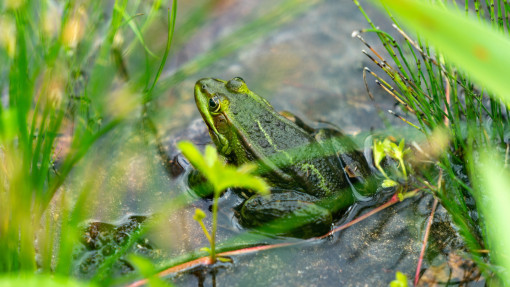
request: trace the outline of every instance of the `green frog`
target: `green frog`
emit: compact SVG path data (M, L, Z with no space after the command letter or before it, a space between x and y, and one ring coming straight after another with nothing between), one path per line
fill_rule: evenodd
M355 202L356 197L369 195L375 191L370 169L366 160L360 152L356 150L354 143L337 130L329 128L315 129L305 124L302 120L287 112L278 113L267 101L250 90L242 78L236 77L228 81L212 78L205 78L197 81L194 90L196 104L208 128L211 137L219 152L229 164L238 165L248 162L255 162L258 166L258 172L272 186L271 195L263 196L254 194L248 197L237 212L237 216L242 226L251 228L260 227L273 233L303 237L311 237L328 231L331 227L333 217Z

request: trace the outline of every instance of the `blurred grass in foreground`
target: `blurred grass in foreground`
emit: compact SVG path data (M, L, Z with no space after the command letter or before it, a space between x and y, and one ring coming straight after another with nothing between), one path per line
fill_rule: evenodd
M12 1L3 2L0 14L1 33L0 38L0 89L1 93L0 118L0 247L0 273L5 274L0 284L30 284L34 280L32 274L51 274L56 277L40 277L41 281L57 286L76 282L57 279L73 275L73 250L78 243L81 230L78 226L92 212L89 205L100 186L98 178L105 172L115 174L115 168L109 161L123 162L122 158L102 158L90 154L91 150L101 150L97 143L113 149L122 145L122 138L108 137L109 143L102 141L108 134L123 130L136 131L145 117L149 117L158 108L147 109L145 105L194 73L247 44L304 11L318 1L287 0L275 5L268 13L252 20L217 43L209 52L199 55L169 76L165 76L163 85L156 84L162 72L169 50L176 17L176 0L173 7L167 10L162 1L121 0L113 1ZM181 21L174 36L176 45L182 45L205 21L217 1L207 1L205 6L189 7L189 18ZM111 283L110 267L149 229L145 228L128 240L123 248L105 260L93 281L106 286ZM147 38L155 19L168 19L165 35L168 39L166 45L147 43ZM65 184L70 181L83 181L79 190L68 190ZM184 201L178 198L164 206L175 208ZM78 165L88 166L85 173L75 171Z

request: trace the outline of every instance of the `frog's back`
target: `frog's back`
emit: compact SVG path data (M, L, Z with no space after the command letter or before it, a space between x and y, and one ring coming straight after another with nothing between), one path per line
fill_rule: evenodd
M292 179L290 181L283 179L276 174L268 178L280 187L289 188L299 187L307 193L321 198L329 196L349 186L343 172L335 161L309 133L291 121L272 110L266 110L262 107L258 107L247 113L247 117L242 118L243 122L239 122L239 126L248 126L249 133L239 132L240 141L246 141L247 150L250 154L249 158L257 160L259 155L268 156L273 163Z

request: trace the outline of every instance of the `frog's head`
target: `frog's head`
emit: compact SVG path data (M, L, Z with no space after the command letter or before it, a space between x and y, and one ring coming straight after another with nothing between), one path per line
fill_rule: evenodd
M244 134L243 130L246 129L251 117L256 110L265 109L273 109L267 101L249 90L243 79L238 76L229 81L211 78L206 78L198 80L195 86L194 92L196 104L209 130L212 139L221 154L226 156L242 144L238 142L238 134Z

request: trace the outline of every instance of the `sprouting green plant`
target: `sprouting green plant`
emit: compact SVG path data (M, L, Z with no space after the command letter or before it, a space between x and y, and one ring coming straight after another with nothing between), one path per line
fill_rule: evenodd
M385 153L392 158L398 161L403 174L404 179L407 179L407 173L406 168L404 162L404 158L405 154L409 153L410 149L409 148L405 149L405 139L401 140L398 146L393 142L386 138L383 142Z
M201 227L204 234L208 240L210 244L210 247L214 245L212 236L211 236L202 220L206 218L206 215L204 211L198 208L197 208L193 217L193 219L197 222L198 222ZM208 253L210 257L212 262L214 262L212 259L213 253L211 248L207 247L202 247L204 248L199 249ZM231 261L227 258L222 257L217 255L216 259L223 262L228 262Z
M195 213L193 217L194 220L199 223L206 237L211 244L212 240L211 236L206 227L204 223L203 224L203 219L207 218L205 212L201 209L197 208L196 210L195 208Z
M395 275L395 280L389 283L390 287L407 287L408 285L408 280L406 275L399 271L397 271Z
M244 164L238 167L226 165L224 161L219 158L216 149L211 145L206 146L203 156L200 152L191 142L184 141L177 144L183 154L190 162L211 184L213 188L212 231L210 236L201 220L205 218L205 214L199 210L196 210L194 219L201 224L205 234L211 245L209 253L210 253L211 262L215 262L217 258L215 248L216 244L215 240L217 227L218 199L222 192L228 188L235 187L249 189L260 194L269 194L269 187L263 179L252 174L257 168L255 164Z
M407 173L404 160L405 155L409 153L410 149L405 147L405 141L403 138L400 142L398 146L388 138L386 138L382 141L374 140L373 147L373 156L375 165L378 170L383 174L385 178L382 183L382 187L386 188L391 187L398 185L397 181L391 178L387 174L384 170L381 165L382 160L386 157L390 157L399 162L399 165L402 172L402 178L404 181L407 180Z
M374 163L378 170L384 175L386 179L390 179L382 167L381 164L382 160L385 158L386 154L385 154L383 142L378 140L374 140L373 147L373 153Z

